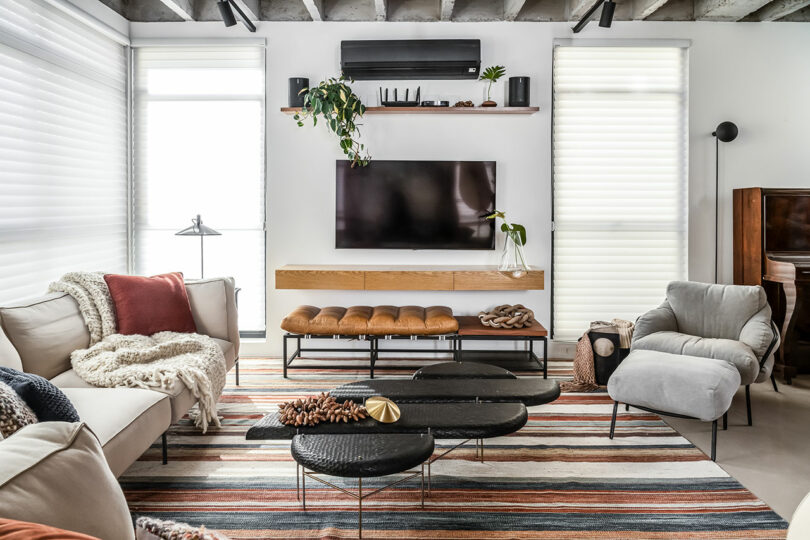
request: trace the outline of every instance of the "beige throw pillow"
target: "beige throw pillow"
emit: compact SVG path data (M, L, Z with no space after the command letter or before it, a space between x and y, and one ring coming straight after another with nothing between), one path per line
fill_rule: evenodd
M134 540L134 529L123 492L109 468L97 438L84 423L44 422L26 426L10 437L0 442L0 506L3 510L3 517L43 524L97 537L103 540Z

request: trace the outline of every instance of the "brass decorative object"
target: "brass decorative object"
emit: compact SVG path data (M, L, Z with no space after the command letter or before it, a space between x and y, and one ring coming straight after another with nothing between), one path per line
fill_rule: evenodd
M318 396L312 396L305 398L301 398L279 404L279 420L286 425L303 426L301 425L312 426L322 422L329 422L334 423L356 421L366 418L369 414L364 407L350 400L343 403L338 403L335 398L326 393L322 393Z
M365 405L368 414L373 418L383 423L395 423L400 417L401 413L399 407L391 400L381 396L374 396L366 400Z

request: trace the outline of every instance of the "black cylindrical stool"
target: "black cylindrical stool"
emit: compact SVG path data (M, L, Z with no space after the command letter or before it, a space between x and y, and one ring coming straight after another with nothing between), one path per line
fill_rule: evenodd
M318 473L328 475L358 479L358 494L337 488L358 500L358 536L362 539L362 501L371 494L363 495L362 488L362 478L382 476L406 472L410 475L370 493L376 493L410 478L421 477L421 503L424 507L424 462L430 458L434 450L434 440L431 434L347 434L297 435L293 437L291 447L292 458L303 468L302 485L302 505L306 511L306 498L305 479L311 478L331 487L338 487L317 477ZM422 465L420 472L409 472L410 468Z

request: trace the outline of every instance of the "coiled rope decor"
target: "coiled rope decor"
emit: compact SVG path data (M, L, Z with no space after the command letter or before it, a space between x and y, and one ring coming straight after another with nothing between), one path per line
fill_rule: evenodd
M535 320L533 311L520 304L512 305L504 304L494 308L488 312L482 311L477 315L483 325L498 328L510 329L515 328L522 328L530 326Z

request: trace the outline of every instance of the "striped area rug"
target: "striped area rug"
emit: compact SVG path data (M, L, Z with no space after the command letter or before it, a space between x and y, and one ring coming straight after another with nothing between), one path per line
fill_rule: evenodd
M620 410L616 439L607 439L612 405L606 393L566 394L551 404L531 408L528 424L515 435L485 441L485 462L476 462L474 444L465 445L433 465L432 493L423 510L419 505L419 480L405 482L364 501L363 538L507 539L540 538L582 539L591 538L784 538L787 524L776 513L653 413ZM306 513L296 498L295 467L289 453L289 441L245 441L245 430L281 401L326 390L352 380L366 378L366 372L293 371L290 380L282 379L280 359L243 359L240 386L235 386L232 373L220 405L223 426L202 436L186 418L170 429L168 466L160 464L160 447L154 446L120 478L133 513L206 525L236 538L352 538L357 536L357 501L318 483L308 482ZM550 363L550 376L570 376L570 363ZM380 377L408 377L413 370L383 372ZM363 489L372 489L388 481L368 479ZM437 453L456 442L437 441ZM354 481L337 481L341 486L355 488Z

